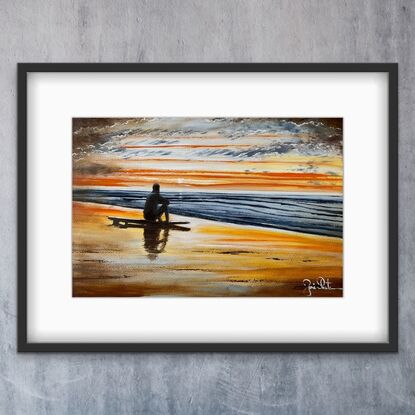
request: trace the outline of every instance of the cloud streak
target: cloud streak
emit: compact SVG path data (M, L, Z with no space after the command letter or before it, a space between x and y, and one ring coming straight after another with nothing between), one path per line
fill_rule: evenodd
M317 155L341 154L342 148L342 132L341 123L324 119L297 119L228 118L196 118L145 118L116 120L86 119L90 122L75 118L73 125L74 148L74 158L80 158L89 152L124 152L124 157L146 156L146 146L149 150L157 146L166 148L171 145L170 152L164 151L164 155L174 155L174 145L178 147L187 145L182 141L193 138L196 142L192 145L207 146L206 141L222 140L223 147L229 146L229 150L225 148L221 151L196 151L188 155L202 156L223 155L231 158L244 156L249 157L271 154L282 154L291 153ZM240 145L252 146L252 150L248 152L231 150L231 146L236 144L243 141ZM135 148L141 151L131 151Z
M125 163L133 162L136 175L146 160L153 160L155 169L161 171L183 171L179 160L203 164L206 170L194 183L188 182L188 186L205 186L209 184L209 174L217 168L208 162L227 163L225 168L240 175L240 179L252 186L252 180L248 173L258 171L251 163L267 163L271 161L276 165L269 164L266 169L281 172L314 173L328 175L324 182L326 191L330 185L332 176L342 177L342 156L343 136L342 119L312 118L169 118L73 118L73 157L74 183L85 185L90 181L91 185L117 183L128 183L124 185L141 185L146 179L129 178ZM304 175L304 182L301 186L319 187L319 180L309 181ZM233 185L228 179L222 183L214 182L219 187ZM178 187L181 182L179 173L174 175ZM335 191L340 190L341 184L337 179ZM157 175L152 174L150 180L157 180ZM264 185L264 176L257 184ZM271 182L266 182L267 189L271 188ZM281 167L283 163L288 163L285 170ZM324 159L328 161L327 168L324 164ZM232 176L232 180L237 180L237 176ZM279 185L284 186L280 180Z

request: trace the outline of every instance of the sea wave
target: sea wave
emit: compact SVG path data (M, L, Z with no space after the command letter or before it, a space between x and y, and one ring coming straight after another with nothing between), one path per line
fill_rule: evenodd
M342 237L343 223L343 201L342 196L334 195L292 194L265 193L207 192L162 192L163 196L170 200L169 211L174 214L242 225L286 230L327 236ZM106 204L131 208L143 209L148 192L135 190L77 189L73 189L73 201L79 201Z

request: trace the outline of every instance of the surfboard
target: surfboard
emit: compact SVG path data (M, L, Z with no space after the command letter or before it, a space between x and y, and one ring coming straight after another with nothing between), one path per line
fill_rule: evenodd
M107 218L112 221L112 225L120 227L144 227L161 228L165 228L174 229L181 228L181 230L188 230L188 228L182 227L179 225L185 225L191 222L155 222L143 220L134 219L117 217L108 216Z

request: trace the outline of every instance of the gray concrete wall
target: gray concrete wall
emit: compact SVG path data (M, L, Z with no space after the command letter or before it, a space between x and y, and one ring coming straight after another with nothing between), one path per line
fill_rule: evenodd
M232 0L94 1L0 0L0 204L0 414L100 414L135 413L218 414L415 414L415 287L414 264L415 237L413 215L415 192L414 186L415 68L415 5L412 1L362 0L286 0L276 1ZM400 66L400 354L43 354L16 354L16 65L18 61L49 62L260 62L367 62L398 61Z

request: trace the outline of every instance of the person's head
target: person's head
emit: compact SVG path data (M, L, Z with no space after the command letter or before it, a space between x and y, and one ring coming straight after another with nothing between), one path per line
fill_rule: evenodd
M153 190L153 192L159 192L160 190L160 185L158 183L154 183L152 188Z

